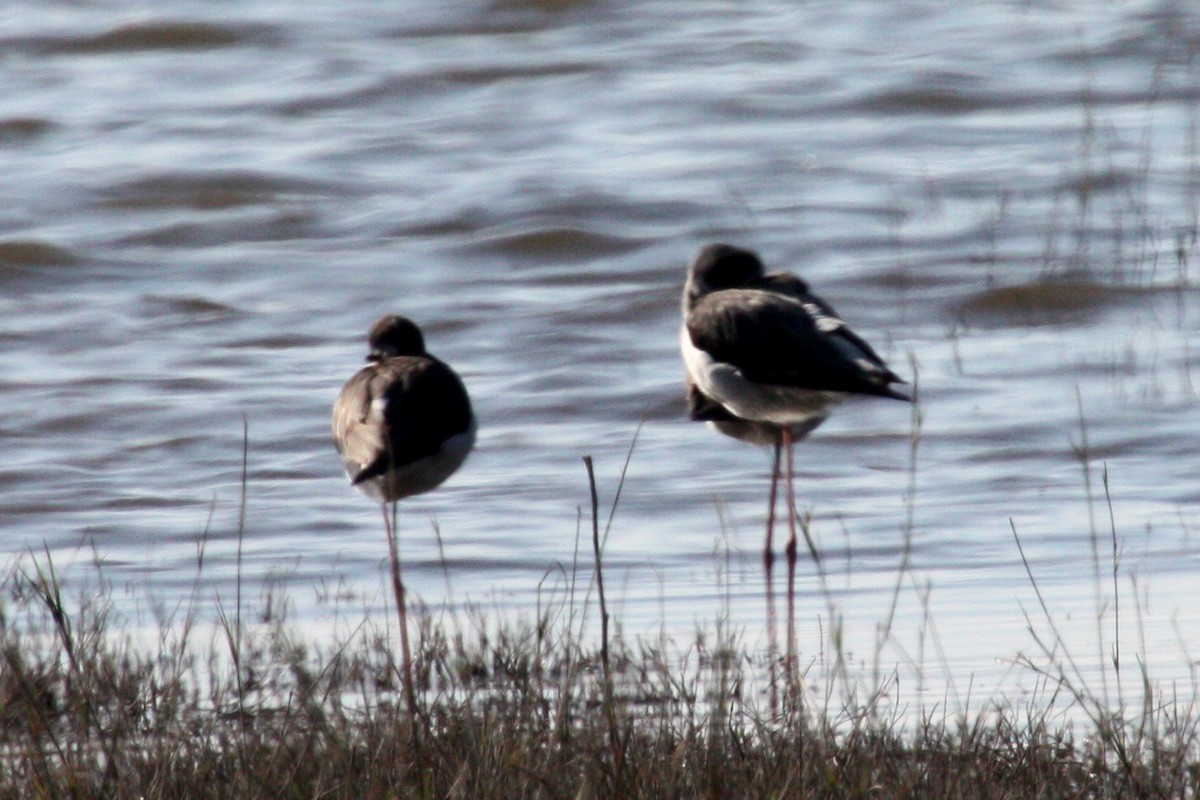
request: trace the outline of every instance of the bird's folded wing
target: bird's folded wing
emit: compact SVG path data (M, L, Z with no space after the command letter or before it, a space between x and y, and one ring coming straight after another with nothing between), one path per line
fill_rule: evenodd
M338 422L346 432L344 459L352 456L363 467L352 481L358 483L434 455L446 440L469 429L471 418L470 404L461 382L449 367L437 360L423 357L397 357L364 370L353 380L365 380L364 403L356 408L349 408Z
M688 315L687 329L693 345L715 360L736 367L748 381L813 390L841 392L908 399L888 386L899 380L864 341L848 329L841 320L827 313L825 305L757 290L728 290L706 295Z

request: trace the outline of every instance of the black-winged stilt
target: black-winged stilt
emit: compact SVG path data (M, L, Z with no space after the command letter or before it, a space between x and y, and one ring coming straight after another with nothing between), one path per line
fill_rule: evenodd
M774 558L772 542L776 493L782 451L787 451L786 469L789 537L785 550L788 561L789 658L793 640L792 602L797 551L792 446L822 423L837 403L854 394L905 400L912 399L892 387L903 382L865 341L849 329L828 303L814 294L800 277L787 273L766 273L762 262L755 252L725 244L710 244L700 250L690 266L682 298L681 350L686 367L688 408L691 419L706 421L722 433L747 442L775 446L764 555L768 596L768 616L773 618L770 578Z
M332 415L333 441L352 484L381 505L387 534L393 586L401 628L405 690L411 711L416 709L407 631L405 593L400 571L398 547L392 519L388 516L388 504L436 488L462 465L475 442L476 422L465 387L454 370L426 352L422 332L409 318L388 314L375 323L369 333L368 364L347 381L334 404Z

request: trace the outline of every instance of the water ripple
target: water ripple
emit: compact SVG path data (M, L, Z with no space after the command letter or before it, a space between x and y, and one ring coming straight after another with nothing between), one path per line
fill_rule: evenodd
M279 44L280 38L277 28L265 25L225 24L179 20L155 20L118 26L99 34L78 36L36 37L6 40L5 45L51 55L102 54L153 50L182 51L231 47L246 45Z

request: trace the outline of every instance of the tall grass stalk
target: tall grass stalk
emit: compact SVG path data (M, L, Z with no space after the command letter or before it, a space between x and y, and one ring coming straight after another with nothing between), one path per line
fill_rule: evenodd
M909 361L913 390L912 395L905 503L905 517L901 532L901 558L898 566L891 596L884 618L877 626L872 672L874 683L878 686L882 679L881 668L882 650L892 635L892 631L901 593L905 580L913 580L910 569L915 521L918 458L923 418L923 414L919 400L919 366L914 353L909 352Z

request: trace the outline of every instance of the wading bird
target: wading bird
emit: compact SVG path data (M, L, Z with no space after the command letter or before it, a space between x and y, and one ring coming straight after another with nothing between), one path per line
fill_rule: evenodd
M771 575L774 558L772 539L782 452L787 451L786 470L789 536L785 549L788 564L789 658L794 640L793 594L797 545L793 476L793 444L819 426L838 403L852 394L911 400L891 385L903 382L865 341L850 330L829 304L811 292L805 281L790 273L765 273L763 263L754 252L725 244L711 244L702 248L691 263L682 298L681 350L686 369L689 417L708 422L720 432L749 443L774 445L774 454L764 556L767 584L769 626L773 626Z
M401 499L435 489L462 465L475 442L476 422L465 387L452 368L426 352L422 333L410 319L395 315L385 315L374 324L369 333L368 364L348 380L334 404L332 415L333 441L352 484L381 505L388 541L393 587L400 622L405 690L411 711L415 709L406 619L405 591L401 577L394 521L387 509Z

